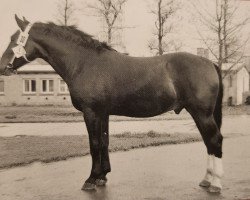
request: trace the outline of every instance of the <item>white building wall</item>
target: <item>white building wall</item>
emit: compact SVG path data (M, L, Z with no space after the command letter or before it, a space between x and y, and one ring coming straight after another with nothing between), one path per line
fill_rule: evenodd
M239 70L236 76L237 76L237 91L236 95L237 95L236 101L236 105L238 105L242 104L244 100L243 98L243 94L248 91L249 91L249 74L245 67L244 67L240 70Z
M37 74L21 74L9 76L5 76L1 77L4 81L4 93L0 95L0 104L3 105L14 105L12 104L21 105L71 105L71 99L69 93L61 93L59 90L59 81L61 80L60 76L54 73L41 73ZM35 79L36 81L36 92L31 94L28 94L24 92L24 79ZM41 84L43 79L50 79L54 80L54 91L50 93L43 93L42 90L42 86Z
M236 105L237 99L237 75L234 73L227 75L223 80L224 95L223 96L223 104L228 105L229 101L230 96L232 99L232 104L235 105ZM232 83L230 87L230 84L230 76L232 79Z

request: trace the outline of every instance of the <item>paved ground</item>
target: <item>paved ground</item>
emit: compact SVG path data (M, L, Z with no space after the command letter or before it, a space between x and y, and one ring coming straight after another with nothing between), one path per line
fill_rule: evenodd
M224 188L221 195L211 195L197 185L204 174L206 161L205 154L205 149L203 143L186 144L157 147L152 147L144 149L132 150L128 152L117 152L111 154L112 172L108 176L109 181L106 187L102 188L98 188L95 192L85 192L80 190L84 180L88 175L90 167L90 157L88 156L55 163L45 164L36 163L29 166L0 171L0 199L3 200L67 200L69 199L80 200L154 200L173 199L198 200L211 199L242 200L250 199L250 152L249 148L250 140L250 135L238 136L226 139L224 143L224 154L225 176L223 182Z
M87 131L84 123L83 122L79 123L0 123L0 136L28 135L42 135L44 136L49 135L81 135L83 134L87 135ZM192 119L187 119L183 120L162 120L140 121L124 121L118 122L110 121L110 134L117 134L128 131L140 133L145 132L152 130L161 133L161 132L170 133L185 133L198 132L198 131ZM227 116L223 119L222 134L247 134L250 129L250 115L243 115L241 116L237 115L235 116Z
M85 178L88 178L91 162L89 156L48 164L35 163L29 166L10 169L0 171L0 200L34 200L66 200L71 199L78 200L97 200L101 199L114 200L151 200L174 199L190 199L194 200L207 199L221 199L250 200L250 127L250 116L237 116L235 117L226 117L224 120L222 131L226 137L231 137L224 140L224 153L225 177L223 181L224 187L222 194L217 196L211 195L204 190L199 188L198 184L205 172L206 157L205 156L205 146L201 142L192 144L174 145L134 150L127 152L117 152L111 154L112 172L108 175L109 181L107 186L103 188L98 188L96 192L84 192L80 190ZM53 123L51 124L0 124L0 136L27 135L65 135L70 134L75 135L87 133L83 123L64 123L63 126L59 123ZM138 132L142 132L153 130L160 132L198 132L191 120L171 120L169 121L149 121L145 122L139 121L117 122L111 122L111 133L120 133L125 131Z

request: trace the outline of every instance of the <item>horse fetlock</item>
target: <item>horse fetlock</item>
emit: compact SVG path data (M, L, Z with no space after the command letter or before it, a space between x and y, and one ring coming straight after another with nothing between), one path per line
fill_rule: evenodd
M208 175L212 175L213 171L213 166L214 168L213 163L214 159L214 155L208 155L207 160L207 170L206 174Z
M211 183L211 182L213 178L212 171L207 170L206 174L204 178L204 180L205 180Z
M223 177L224 173L223 171L216 171L218 172L214 171L212 175L214 176L212 177L216 177L220 179Z
M222 177L224 173L222 161L222 159L217 157L214 157L213 168L213 176L215 177L222 178Z

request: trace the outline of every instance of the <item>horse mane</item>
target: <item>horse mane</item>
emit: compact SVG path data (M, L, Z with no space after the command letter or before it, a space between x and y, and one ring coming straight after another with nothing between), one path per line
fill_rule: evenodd
M115 49L114 49L105 42L101 42L93 38L94 37L84 32L79 30L76 26L70 26L56 25L56 24L52 22L49 22L45 24L43 23L41 23L45 34L51 34L59 38L61 38L68 41L71 41L77 45L87 48L95 49L95 50L99 52L105 49L107 50L116 51Z

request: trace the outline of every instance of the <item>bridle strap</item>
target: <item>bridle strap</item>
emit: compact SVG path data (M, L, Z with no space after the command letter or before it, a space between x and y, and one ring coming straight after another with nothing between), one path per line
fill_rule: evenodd
M21 56L28 62L30 63L31 61L28 59L26 55Z
M26 27L24 31L25 34L27 34L27 38L28 37L25 43L24 42L24 46L25 46L29 37L29 32L32 27L33 24L31 23L29 23ZM24 56L23 54L23 58L28 62L32 62L27 58L26 54Z
M26 41L24 46L25 46L29 38L29 33L31 28L33 24L29 23L26 27L24 31L24 34L25 32L28 36L27 40ZM27 57L26 55L27 54L23 55L23 57L27 62L31 62Z
M29 23L26 27L24 33L27 33L28 34L33 24L31 23Z
M17 46L22 46L20 47L24 48L26 44L29 37L29 32L33 24L31 23L29 23L26 27L24 31L21 31L21 32L18 39L17 44ZM16 57L15 53L13 56L13 57L9 63L11 65L7 68L13 68L12 66L14 61ZM27 58L26 53L23 55L21 56L28 62L32 62ZM23 35L23 39L22 37Z

